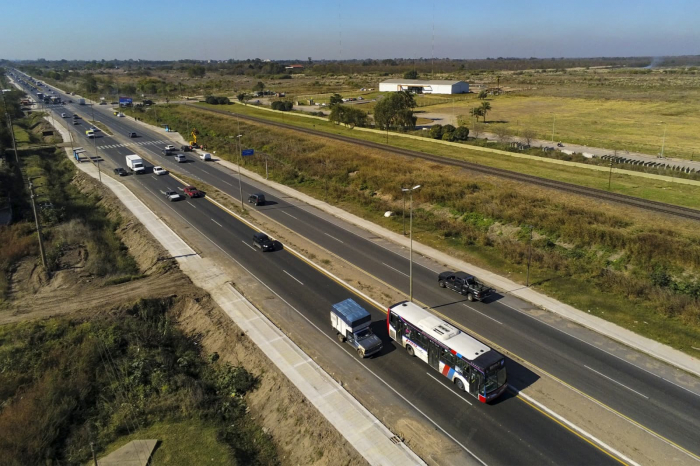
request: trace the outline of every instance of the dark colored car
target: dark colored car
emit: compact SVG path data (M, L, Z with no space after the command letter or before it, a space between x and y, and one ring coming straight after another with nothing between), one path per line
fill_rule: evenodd
M164 149L161 151L163 155L167 156L177 154L176 149Z
M134 138L138 137L136 132L128 132L127 134L129 138Z
M80 119L80 116L76 114L73 114L72 117L74 119Z
M180 148L182 152L187 152L192 151L192 147L187 145L184 145Z
M203 195L203 193L193 186L186 186L183 190L184 193L191 198L195 198L204 196Z
M253 246L260 248L264 252L269 251L273 251L275 248L274 243L266 234L262 233L255 233L253 236Z
M248 202L253 204L256 206L265 205L266 200L265 199L265 195L261 193L257 193L255 194L251 194L248 199Z
M128 173L124 168L120 167L114 169L114 174L116 175L123 176L127 176L128 174Z
M438 277L438 282L440 287L452 289L454 291L464 296L466 296L469 301L481 300L490 295L492 290L487 286L482 284L474 277L464 272L448 272L441 272Z

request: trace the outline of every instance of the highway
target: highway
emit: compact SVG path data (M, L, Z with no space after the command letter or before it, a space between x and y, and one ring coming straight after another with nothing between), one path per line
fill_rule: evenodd
M673 384L644 368L630 363L609 342L604 350L522 312L528 305L512 298L500 296L488 303L468 303L452 292L437 287L436 271L417 264L414 268L414 295L421 302L618 411L697 454L699 442L700 397L690 388ZM460 396L431 373L426 365L410 358L393 344L386 344L393 349L366 363L457 438L463 440L487 463L599 463L611 459L509 394L492 406L483 406L468 397L458 404L464 411L455 417L455 404L439 403L443 398ZM327 328L327 311L331 304L346 298L349 291L283 250L261 257L249 247L252 230L203 199L187 200L169 205L159 193L160 189L182 187L169 176L158 177L146 175L124 179L129 184L138 183L154 196L162 198L165 208L175 210L247 267L259 277L274 278L275 290L298 309L310 309L308 316L321 328ZM406 256L336 221L330 221L313 208L297 207L272 194L268 194L271 205L259 208L268 216L398 289L408 291ZM95 114L119 136L133 130L142 136L136 140L139 152L151 162L202 180L208 184L237 197L238 187L236 175L218 165L196 161L178 165L160 154L162 134L146 130L128 119L113 117L110 106L95 106ZM135 152L117 138L101 137L96 142L102 157L124 167L124 155ZM537 378L530 370L509 359L509 382L520 390ZM81 123L75 144L90 148L95 143L84 137L85 123ZM266 190L244 180L243 195ZM69 114L76 110L84 117L90 116L91 108L67 105ZM377 323L385 316L365 302ZM376 325L379 334L387 338L383 325ZM240 238L243 243L231 241L231 237ZM496 441L506 434L508 441Z

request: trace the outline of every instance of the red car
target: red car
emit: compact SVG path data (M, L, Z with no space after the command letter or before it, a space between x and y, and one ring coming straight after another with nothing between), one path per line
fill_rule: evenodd
M183 190L185 194L191 198L200 197L204 194L203 193L193 186L188 186L183 189Z

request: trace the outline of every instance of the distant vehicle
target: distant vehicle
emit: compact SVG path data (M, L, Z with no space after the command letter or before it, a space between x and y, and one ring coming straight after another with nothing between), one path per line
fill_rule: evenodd
M448 288L462 295L466 296L469 301L481 300L490 295L492 290L487 286L480 283L474 276L461 272L449 272L441 272L438 277L438 285L443 288Z
M78 104L81 105L85 105L85 99L81 98L82 99L78 99Z
M175 154L176 152L173 148L172 150L166 149L164 149L161 151L163 155L167 156Z
M179 163L187 162L185 155L181 154L177 154L174 156L174 160Z
M116 116L121 117L125 117L124 113L121 112Z
M184 152L188 152L193 150L192 146L186 145L184 145L180 147L180 150Z
M180 194L175 191L169 189L165 191L161 191L169 201L177 201L181 199L182 198L181 194Z
M256 206L265 205L266 199L265 200L265 195L261 193L254 193L256 194L251 194L248 199L248 202L253 204Z
M88 138L94 138L95 136L95 132L91 130L86 130L85 133Z
M114 173L117 175L121 176L125 176L129 174L128 173L125 169L121 167L118 167L114 169Z
M184 193L191 198L194 198L203 197L203 193L193 186L188 186L183 189Z
M63 118L67 118L68 117L66 113L61 113L61 117Z
M131 154L126 156L125 158L127 166L131 171L137 174L145 173L145 168L143 160L141 157L135 154Z
M173 145L166 145L164 148L164 150L176 150L175 146Z
M107 102L106 101L102 101L98 104L101 105L107 105Z
M336 331L339 342L346 342L356 349L358 355L362 358L378 353L382 348L382 343L380 338L372 332L370 327L371 321L371 314L350 298L333 305L330 314L331 326Z
M211 161L212 158L210 153L203 153L200 155L200 159L204 161Z
M81 123L76 119L73 120L73 125L78 125Z
M269 251L273 251L275 248L273 241L264 233L258 232L253 235L253 246L260 248L264 252Z
M153 169L153 173L158 176L168 174L168 171L163 168L160 166L154 166Z
M138 137L136 132L128 132L127 134L129 138L134 138Z
M94 126L91 126L89 129L95 132L99 132L102 131L98 128Z
M68 103L73 103L73 101L72 100L68 100Z
M77 114L73 114L72 118L75 119L80 119L80 116Z

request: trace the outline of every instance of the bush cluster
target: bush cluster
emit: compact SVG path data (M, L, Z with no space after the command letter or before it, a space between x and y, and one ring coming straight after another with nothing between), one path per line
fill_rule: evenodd
M293 102L289 101L273 101L271 104L271 108L274 110L285 111L289 111L293 109Z
M231 100L227 97L223 96L216 97L218 96L208 96L205 98L205 102L209 104L216 105L229 105Z

